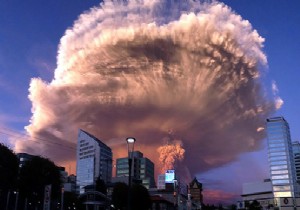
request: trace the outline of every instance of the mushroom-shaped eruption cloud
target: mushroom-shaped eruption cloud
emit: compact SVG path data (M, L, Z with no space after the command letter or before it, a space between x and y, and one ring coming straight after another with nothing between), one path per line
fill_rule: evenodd
M112 147L116 158L126 155L125 137L132 136L137 137L136 149L140 150L158 165L159 161L158 148L164 144L162 140L170 129L174 130L184 152L183 164L188 168L192 174L220 166L233 160L242 153L259 148L264 133L256 130L264 125L264 119L275 110L274 102L267 97L260 76L262 67L267 64L266 57L262 50L264 39L254 30L249 22L243 19L224 4L216 2L210 3L189 0L183 1L162 0L124 1L116 1L105 0L100 5L82 14L71 28L67 29L60 43L57 59L57 66L53 80L49 83L35 77L31 80L29 97L32 102L32 118L26 129L31 136L37 139L43 139L66 146L76 146L78 128L86 130ZM57 160L66 161L75 160L75 151L61 147L39 144L34 146L28 141L18 143L19 148L38 148L40 152Z

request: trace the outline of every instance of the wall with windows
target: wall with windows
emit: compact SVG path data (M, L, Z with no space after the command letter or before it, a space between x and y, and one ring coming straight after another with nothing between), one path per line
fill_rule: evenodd
M84 193L84 186L95 184L96 179L99 177L105 182L111 182L112 172L112 152L110 148L98 139L92 135L80 129L78 134L77 155L77 162L76 171L77 179L76 183L77 187L77 192L81 194Z
M298 184L300 184L300 143L298 142L293 142L292 145L294 160L296 172L296 179Z
M283 117L276 117L274 118L267 119L267 124L268 146L268 155L270 167L270 173L272 185L273 193L274 197L295 197L296 180L294 163L291 140L290 135L289 125Z
M133 159L133 171L132 175L134 179L140 180L145 187L149 189L150 188L155 186L154 173L154 165L152 161L151 161L147 158L143 157L143 153L142 153L138 151L134 151L132 155ZM124 158L120 158L116 160L116 177L128 177L129 175L128 157Z

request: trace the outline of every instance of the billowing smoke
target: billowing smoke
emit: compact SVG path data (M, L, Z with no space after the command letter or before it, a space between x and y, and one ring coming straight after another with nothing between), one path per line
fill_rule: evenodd
M105 0L99 7L95 7L81 15L71 28L67 29L60 41L54 78L49 84L36 77L30 83L29 98L32 102L32 118L26 129L30 135L36 139L43 139L58 144L54 146L39 144L39 147L27 141L20 142L17 147L23 150L27 148L35 149L54 160L70 161L75 159L75 151L66 148L76 146L78 128L86 130L113 147L114 159L126 154L125 137L132 136L138 138L135 147L156 163L159 164L157 148L165 144L161 141L167 134L169 129L173 129L185 148L179 147L181 155L185 151L183 164L187 166L192 174L220 166L234 160L240 153L258 149L265 134L257 129L264 126L264 120L275 108L273 99L268 97L259 77L261 68L268 62L262 50L264 39L252 28L251 24L222 3L202 3L190 0L182 1L167 0L117 1Z
M174 169L178 168L176 166L184 159L184 155L185 151L182 146L182 143L178 140L174 140L176 141L170 142L168 143L159 147L158 148L157 150L159 154L159 160L161 168L161 173L163 174L167 171L165 170Z

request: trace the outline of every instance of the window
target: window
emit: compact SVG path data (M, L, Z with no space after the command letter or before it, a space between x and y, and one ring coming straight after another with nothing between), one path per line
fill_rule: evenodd
M277 175L273 176L275 175L272 176L272 180L275 179L289 179L289 175L287 174L283 175Z
M274 148L270 148L269 151L272 152L281 151L285 151L285 148L283 147L277 147L279 148L276 147Z
M292 197L292 193L290 192L274 192L274 197Z
M125 174L129 173L129 170L127 169L120 169L122 170L118 170L117 173L120 174L124 174L125 172Z
M273 189L273 191L290 191L291 190L290 186L274 186Z
M287 161L275 161L271 162L271 165L282 165L287 164Z
M281 165L277 166L271 166L271 170L278 170L287 169L287 165Z
M279 170L277 171L271 171L272 176L273 175L278 174L288 174L288 170Z
M272 180L273 185L280 184L289 184L289 180Z
M269 158L270 161L282 160L286 160L287 158L285 155L283 156L274 156Z
M284 152L275 152L273 153L269 153L270 157L273 156L281 156L287 154Z
M279 148L285 147L285 144L283 143L273 144L273 143L269 145L270 148L277 147L281 147Z

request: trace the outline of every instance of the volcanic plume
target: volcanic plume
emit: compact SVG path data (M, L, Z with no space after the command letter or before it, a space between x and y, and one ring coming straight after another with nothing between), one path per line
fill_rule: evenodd
M157 150L159 154L159 160L161 167L161 172L163 175L166 171L167 170L172 169L176 169L176 164L184 159L184 155L185 151L182 146L181 142L177 140L177 141L172 142L165 145L160 146Z
M264 39L252 28L251 24L222 3L203 3L191 0L181 1L166 0L122 1L105 0L100 5L82 14L65 33L60 42L57 58L57 66L53 80L49 83L37 78L30 80L29 97L32 103L32 118L26 129L31 136L67 146L75 146L79 127L98 137L114 149L114 159L126 154L125 137L134 136L137 140L135 148L140 150L157 164L159 163L157 149L164 144L161 139L168 135L168 130L173 129L179 137L181 143L172 142L169 146L184 145L179 151L181 160L185 153L184 163L192 174L220 166L234 160L239 154L259 148L260 142L264 137L264 133L256 130L264 125L264 120L275 108L273 99L267 96L260 78L262 67L268 63L262 50ZM66 161L75 160L75 151L67 150L64 146L59 147L40 144L39 151L55 160ZM18 148L38 148L29 142L19 142Z

